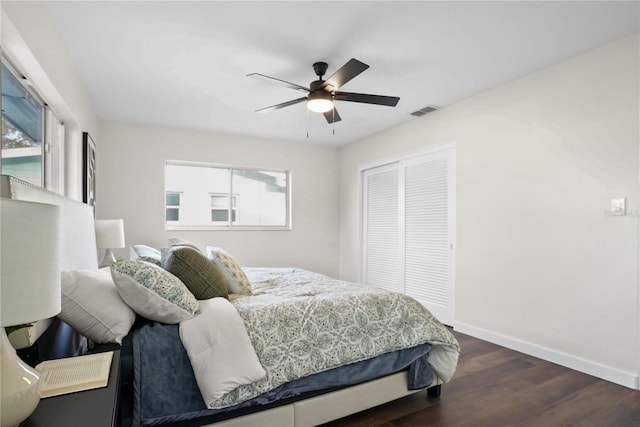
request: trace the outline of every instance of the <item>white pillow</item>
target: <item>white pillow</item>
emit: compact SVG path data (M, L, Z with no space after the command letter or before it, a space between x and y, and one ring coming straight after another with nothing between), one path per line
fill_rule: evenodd
M193 317L200 313L197 300L180 279L157 265L142 261L124 261L111 265L111 274L122 299L139 314L151 320L169 324L174 324Z
M198 386L204 401L209 409L216 409L220 407L217 402L222 396L240 386L250 384L264 378L266 374L256 354L245 327L244 322L234 306L226 298L218 297L199 301L201 315L180 323L179 334L190 360Z
M97 343L106 343L111 342L121 344L123 338L127 335L135 320L135 312L123 301L118 292L108 269L106 270L92 270L62 271L61 276L61 312L58 317L86 337Z
M146 261L157 265L161 265L161 254L160 250L144 245L134 245L133 249L137 256L139 260Z

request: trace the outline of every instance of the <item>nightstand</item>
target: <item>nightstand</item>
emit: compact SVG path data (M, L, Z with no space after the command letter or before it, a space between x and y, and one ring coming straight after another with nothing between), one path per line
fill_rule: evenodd
M19 427L80 427L84 426L99 427L115 427L117 423L119 391L120 350L114 352L107 387L79 392L53 397L41 399L39 405L29 418L22 423Z

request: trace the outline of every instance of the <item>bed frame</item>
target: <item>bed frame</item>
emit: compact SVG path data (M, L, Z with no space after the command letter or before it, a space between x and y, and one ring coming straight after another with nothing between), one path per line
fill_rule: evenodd
M408 373L404 371L378 379L283 405L214 423L208 425L222 427L239 427L273 425L285 427L313 426L341 418L422 390L408 390ZM59 205L61 209L62 225L62 245L61 270L97 269L98 265L94 223L94 212L92 207L37 187L13 177L2 175L0 179L0 195L4 197ZM442 381L437 378L428 389L428 396L439 397ZM78 349L69 349L69 355L77 354Z

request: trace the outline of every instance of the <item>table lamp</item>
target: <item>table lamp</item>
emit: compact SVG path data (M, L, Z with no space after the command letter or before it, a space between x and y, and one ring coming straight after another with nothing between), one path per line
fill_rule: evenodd
M0 367L1 382L0 423L2 427L17 425L28 417L35 409L40 399L38 392L39 373L19 359L9 341L4 327L15 326L48 318L58 314L61 308L60 265L60 207L53 205L1 198L0 203Z
M106 249L102 259L99 263L100 268L109 266L117 262L112 251L113 248L125 248L125 242L123 219L116 219L114 220L95 220L96 234L96 241L98 249Z

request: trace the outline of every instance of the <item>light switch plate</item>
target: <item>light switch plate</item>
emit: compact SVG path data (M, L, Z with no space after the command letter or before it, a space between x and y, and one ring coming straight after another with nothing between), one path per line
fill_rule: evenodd
M613 216L624 216L626 213L626 199L624 198L614 198L616 199L611 199L610 208L610 214Z

